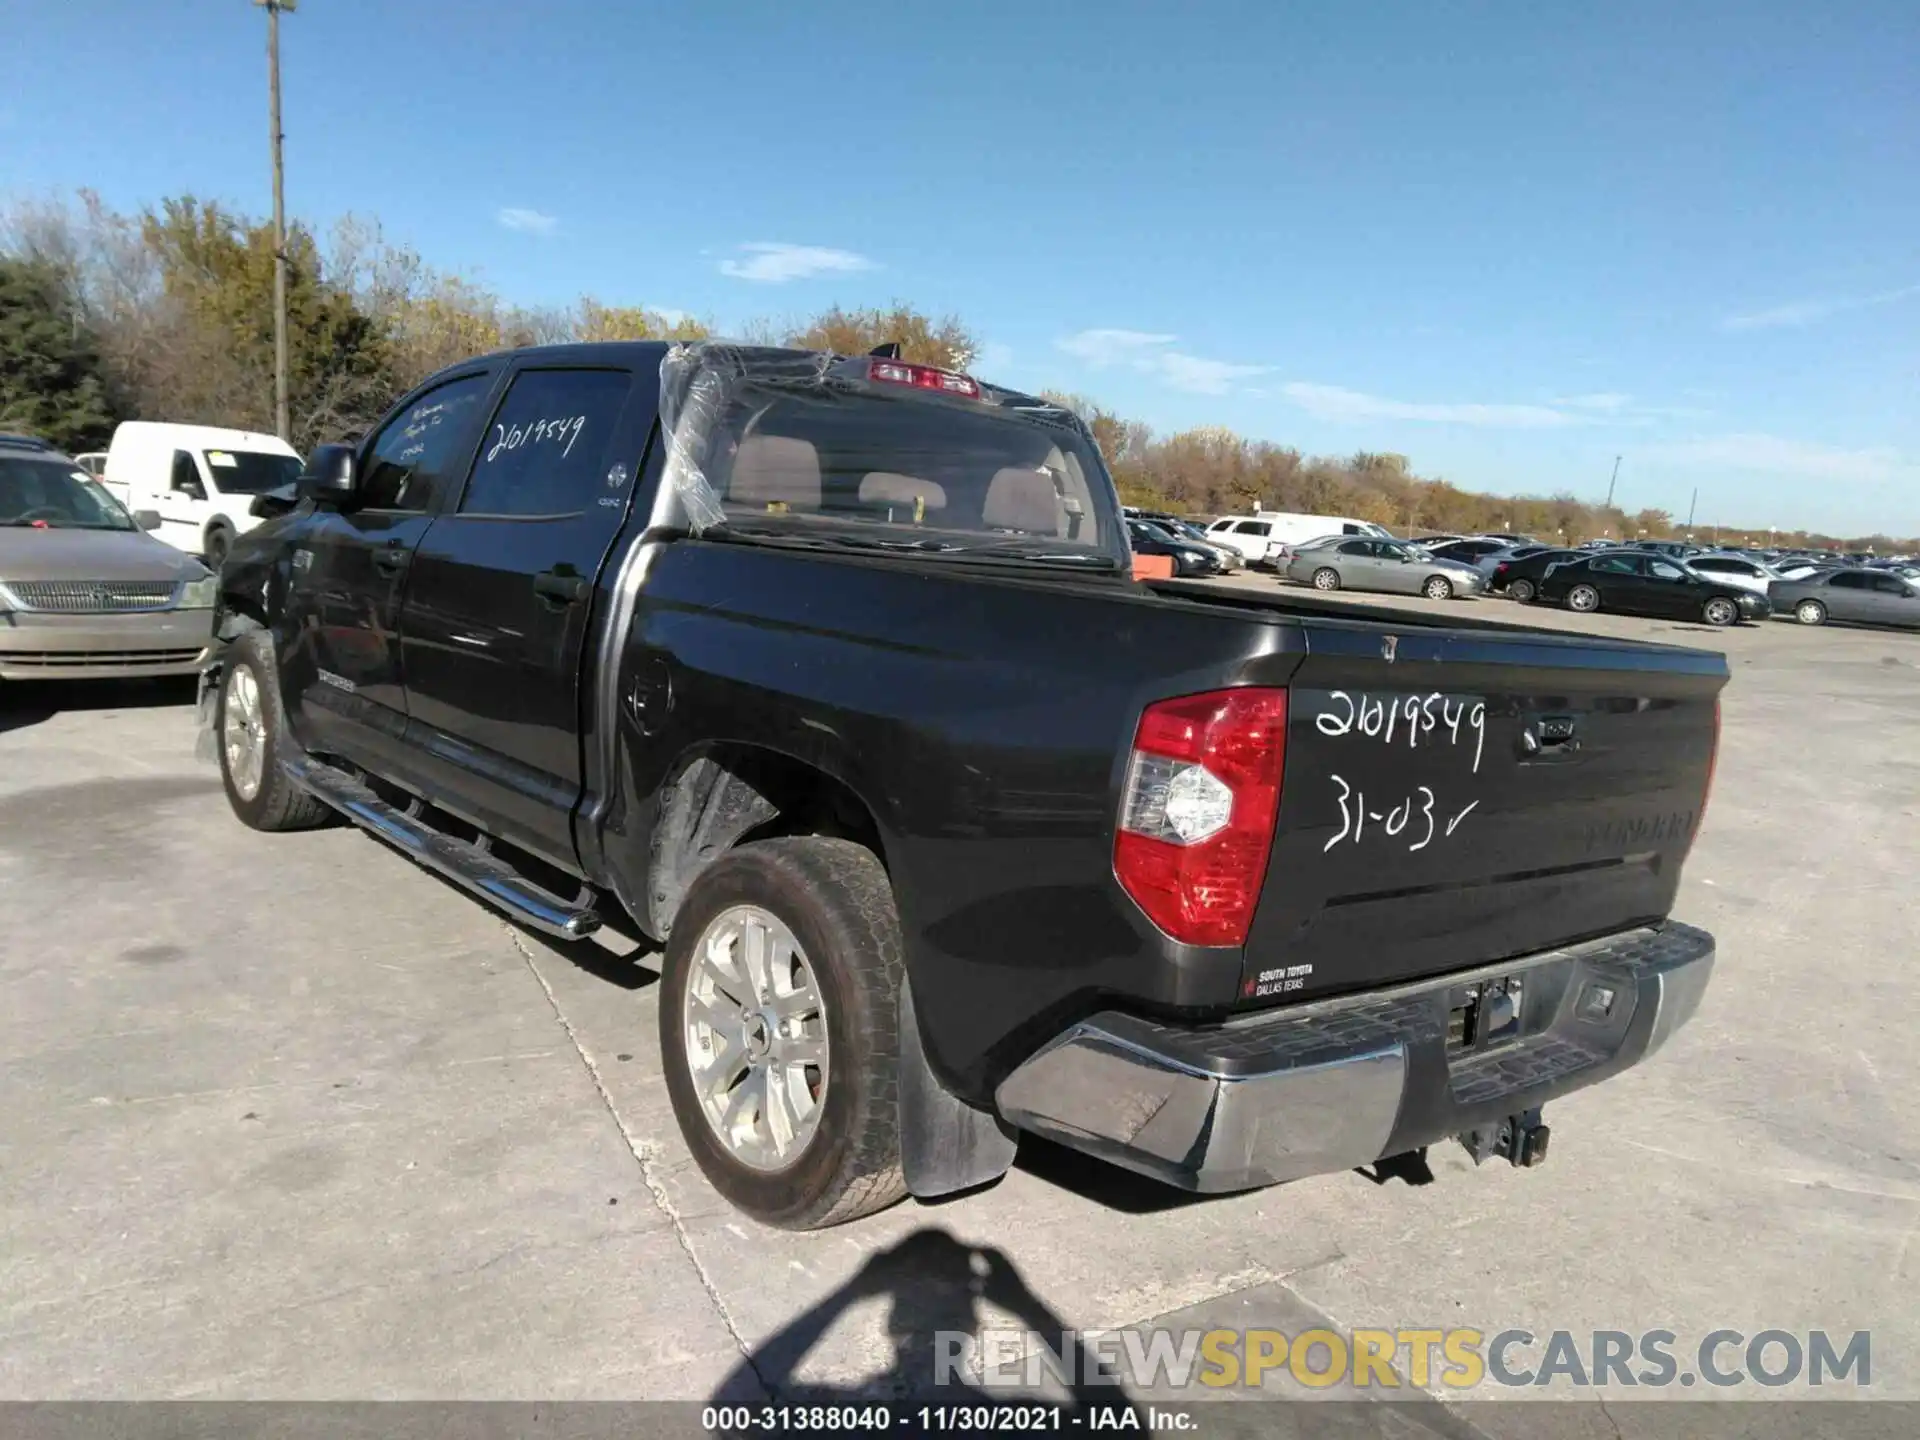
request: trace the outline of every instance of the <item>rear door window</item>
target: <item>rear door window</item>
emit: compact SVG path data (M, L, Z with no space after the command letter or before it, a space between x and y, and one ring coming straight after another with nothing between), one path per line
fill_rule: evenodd
M1871 577L1855 572L1842 572L1832 576L1829 582L1832 587L1859 590L1869 589Z
M1269 522L1249 521L1237 522L1234 528L1237 533L1247 534L1266 537L1270 532Z
M616 483L609 483L609 448L632 384L632 374L623 370L528 370L517 374L483 438L458 513L511 516L553 516L581 513L606 497L624 498L625 471Z

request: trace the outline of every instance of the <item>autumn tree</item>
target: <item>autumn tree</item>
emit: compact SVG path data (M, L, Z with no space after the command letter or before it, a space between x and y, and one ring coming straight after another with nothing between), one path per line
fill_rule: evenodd
M846 355L864 355L882 344L899 342L903 360L959 371L968 370L980 352L977 338L955 317L932 318L898 301L888 309L846 309L836 306L805 323L786 327L781 333L782 344Z
M702 322L685 315L674 317L642 306L628 307L608 306L591 297L583 297L578 303L572 319L572 338L582 341L603 340L698 340L708 338L711 329Z

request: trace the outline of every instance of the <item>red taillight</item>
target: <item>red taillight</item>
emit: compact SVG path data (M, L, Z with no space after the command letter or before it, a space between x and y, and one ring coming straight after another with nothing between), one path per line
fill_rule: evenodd
M869 365L869 379L878 382L896 384L977 398L980 393L978 384L968 376L931 367L894 360L875 359Z
M1281 689L1241 688L1182 697L1148 706L1138 723L1128 766L1114 848L1114 871L1124 889L1154 923L1173 939L1193 945L1242 946L1261 891L1279 807L1284 767L1287 693Z
M1494 574L1497 575L1505 572L1510 568L1508 562L1498 562L1495 567Z

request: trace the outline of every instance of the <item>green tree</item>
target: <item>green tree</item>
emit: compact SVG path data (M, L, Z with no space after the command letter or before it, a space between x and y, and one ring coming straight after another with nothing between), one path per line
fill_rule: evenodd
M95 339L73 308L60 271L52 264L0 257L0 429L30 432L70 451L96 448L106 443L117 417Z
M141 237L159 265L163 295L174 311L182 342L163 384L173 419L268 429L272 426L274 256L272 230L191 195L167 200L142 216ZM300 450L364 423L381 409L394 388L386 337L345 288L329 283L312 233L296 222L287 231L287 296L291 440Z

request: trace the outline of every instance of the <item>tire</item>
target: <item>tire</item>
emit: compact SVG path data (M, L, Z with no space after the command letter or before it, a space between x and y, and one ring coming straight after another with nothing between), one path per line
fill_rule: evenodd
M322 802L295 784L278 766L287 733L270 636L254 630L231 644L213 717L223 787L235 815L247 826L266 833L314 829L331 821L333 812ZM237 734L229 736L230 707L234 713L236 730L246 730L257 749L259 764L257 776L243 760L244 743Z
M1568 594L1566 602L1568 608L1579 613L1594 613L1600 609L1600 595L1596 588L1590 585L1581 584L1573 587Z
M1421 591L1429 600L1442 601L1452 599L1455 592L1450 581L1442 576L1432 576L1424 584Z
M1739 619L1739 609L1735 603L1723 597L1713 597L1706 602L1703 608L1703 618L1707 624L1717 627L1725 627L1733 624Z
M660 1040L670 1099L681 1133L709 1182L732 1204L763 1224L796 1231L824 1228L881 1210L905 1196L898 1127L898 994L903 968L898 918L888 876L870 849L825 836L757 841L729 851L699 874L675 917L664 960L659 1010ZM706 957L737 954L747 940L741 933L726 947L728 931L758 914L782 926L800 954L789 979L805 971L818 1005L808 1018L770 1021L779 994L772 986L755 1013L718 987L742 983ZM774 1135L766 1084L778 1076L790 1087L795 1069L812 1110L798 1121L791 1100L779 1106L796 1147L791 1157L757 1142L762 1131ZM780 1048L804 1039L787 1035L787 1026L813 1027L824 1038L816 1089L814 1067L780 1059ZM746 1103L732 1141L721 1135L727 1117L710 1118L701 1085L726 1114ZM751 1099L755 1075L764 1076L757 1107ZM756 1034L765 1069L755 1067ZM771 940L763 955L777 955L781 945Z
M204 560L209 569L216 573L220 571L231 548L233 536L231 531L224 525L216 524L209 527L204 537Z
M1317 590L1325 592L1336 591L1341 588L1341 581L1337 571L1330 567L1321 567L1313 572L1310 584Z
M1512 581L1507 588L1507 593L1509 597L1518 603L1526 604L1531 602L1535 593L1535 587L1532 581L1523 578Z
M1804 599L1797 604L1794 611L1795 618L1801 625L1816 626L1824 624L1827 619L1827 610L1823 603L1814 599Z

